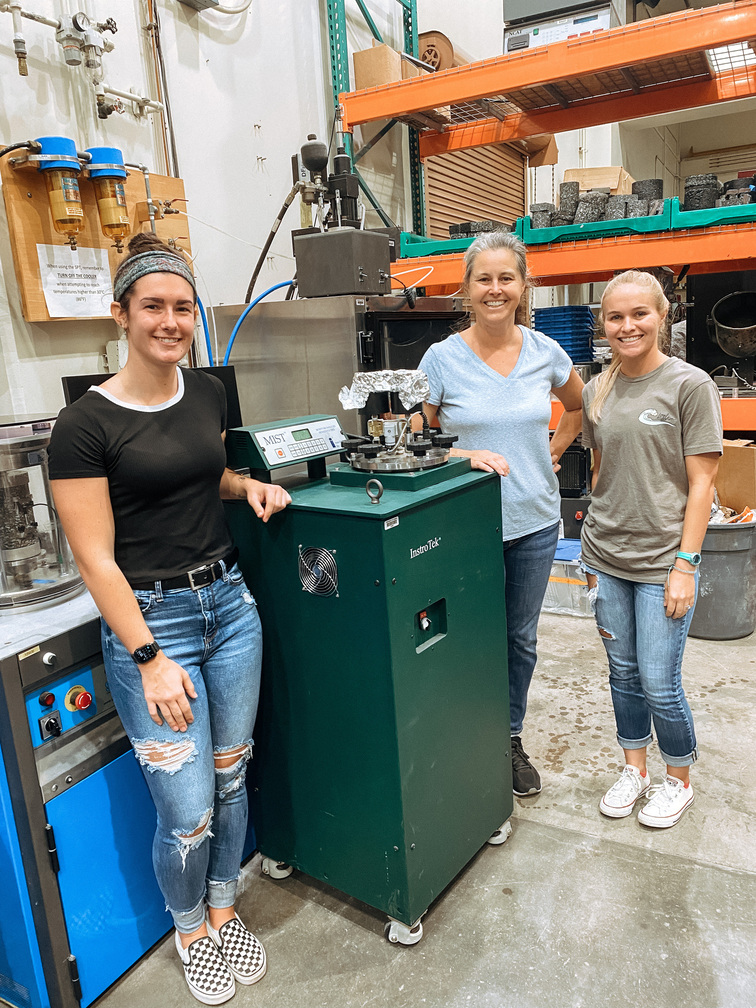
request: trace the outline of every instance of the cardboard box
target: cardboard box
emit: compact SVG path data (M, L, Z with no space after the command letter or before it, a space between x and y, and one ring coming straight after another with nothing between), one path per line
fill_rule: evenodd
M432 71L421 68L384 43L379 43L375 41L371 49L354 52L353 58L355 90L361 90L423 75ZM435 128L451 121L451 111L447 106L407 115L406 120L416 120L417 128Z
M736 440L723 439L723 455L720 461L716 484L717 492L721 503L733 509L738 513L747 507L756 508L756 443L742 439Z
M574 169L565 170L563 181L567 182L574 181L579 182L581 191L587 191L591 189L608 189L612 195L630 195L632 191L632 185L635 180L620 166Z
M361 90L382 85L402 79L402 57L399 53L386 44L374 42L374 46L370 49L354 52L353 56L354 78L354 84L355 90Z
M553 165L557 163L559 154L556 140L553 134L545 134L527 138L525 143L529 154L529 167L537 167L547 165Z
M401 61L402 79L407 79L425 75L434 71L417 65L403 55L402 54Z

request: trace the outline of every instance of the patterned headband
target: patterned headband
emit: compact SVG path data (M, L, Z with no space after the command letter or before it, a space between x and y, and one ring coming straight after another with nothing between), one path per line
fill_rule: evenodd
M120 302L124 294L133 283L142 276L157 272L166 272L173 273L182 277L190 284L196 297L196 287L194 278L186 262L178 256L155 249L140 253L123 262L116 272L114 280L114 300Z

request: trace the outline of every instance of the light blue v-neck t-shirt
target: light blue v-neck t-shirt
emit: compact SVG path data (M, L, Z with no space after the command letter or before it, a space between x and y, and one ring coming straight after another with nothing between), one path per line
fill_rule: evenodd
M459 435L455 447L466 450L484 449L503 454L510 466L510 475L501 478L503 541L514 539L549 527L560 519L560 500L558 482L552 468L549 444L549 423L551 415L550 389L566 384L571 372L573 362L559 344L542 333L520 326L524 341L516 365L507 377L500 375L476 355L458 333L428 348L418 367L428 375L430 388L429 403L438 407L439 421L444 432Z

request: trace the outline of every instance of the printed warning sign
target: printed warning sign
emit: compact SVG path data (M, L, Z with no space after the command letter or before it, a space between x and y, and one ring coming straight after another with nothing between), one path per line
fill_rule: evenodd
M82 318L104 317L110 314L110 305L113 299L111 278L106 250L94 248L72 249L68 246L37 245L41 281L48 313L51 318L77 317Z

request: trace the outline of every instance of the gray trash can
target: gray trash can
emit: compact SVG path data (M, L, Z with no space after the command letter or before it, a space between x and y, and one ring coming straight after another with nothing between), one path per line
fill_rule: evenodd
M729 640L743 638L756 631L756 521L746 523L726 524L709 524L701 550L702 562L700 570L698 598L688 636L710 640Z

